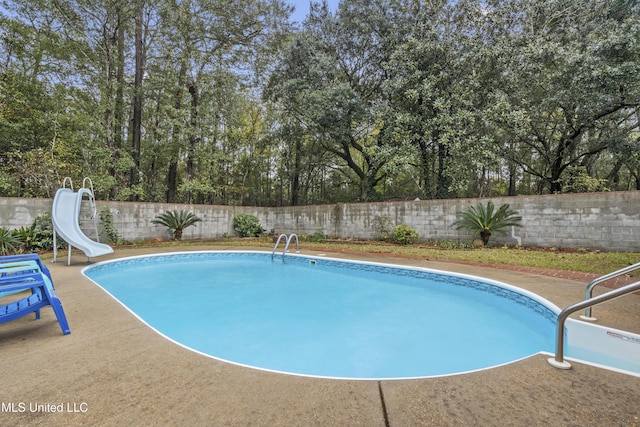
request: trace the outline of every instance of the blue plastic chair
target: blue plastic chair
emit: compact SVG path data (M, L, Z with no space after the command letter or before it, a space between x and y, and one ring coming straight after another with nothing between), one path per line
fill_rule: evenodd
M0 268L3 263L11 262L24 261L35 261L38 265L39 268L42 273L46 274L48 278L52 281L51 275L49 270L38 255L34 253L29 254L9 255L4 256L0 256ZM2 275L0 270L0 276Z
M51 306L64 335L69 334L70 330L60 300L55 292L49 271L36 254L9 256L0 257L0 295L6 295L31 289L31 295L18 300L0 306L0 324L25 316L31 313L35 313L36 319L40 319L40 309L47 306Z

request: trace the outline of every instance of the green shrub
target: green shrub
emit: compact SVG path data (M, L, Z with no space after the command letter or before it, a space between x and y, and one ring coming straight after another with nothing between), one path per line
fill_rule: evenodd
M255 215L247 214L239 214L234 217L233 222L233 228L239 233L241 237L257 237L265 231L261 226L258 219Z
M176 210L172 211L166 211L165 213L157 215L151 222L155 224L163 225L168 228L170 232L172 232L175 240L181 240L184 229L191 226L195 226L195 223L201 221L201 219L195 216L193 213L182 210L179 211Z
M313 235L310 237L311 241L315 242L319 242L325 239L325 235L323 230L321 229L316 229Z
M371 227L379 236L380 240L388 240L392 232L392 219L390 216L382 215L376 215L373 219Z
M20 249L25 252L36 252L53 249L53 228L50 211L39 215L29 227L22 227L12 231L12 235L21 242ZM58 248L66 247L66 242L58 236Z
M18 239L21 243L20 246L24 252L37 252L43 249L39 238L38 231L33 224L29 227L21 227L18 229L12 231L12 235Z
M19 249L22 242L19 237L17 237L10 231L0 227L0 255L6 255L15 253Z
M415 230L404 224L400 224L393 229L391 239L393 243L406 245L415 243L419 237L418 233Z
M53 250L53 235L54 231L51 216L51 212L46 212L36 217L32 225L37 231L37 239L42 250ZM67 242L58 235L56 239L57 247L59 249L67 247Z
M99 214L102 227L110 243L118 244L123 243L122 239L120 238L116 229L113 223L113 216L109 208L105 206L101 209Z

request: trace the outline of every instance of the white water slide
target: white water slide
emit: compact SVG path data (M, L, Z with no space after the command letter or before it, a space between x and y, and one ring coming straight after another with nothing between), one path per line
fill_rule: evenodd
M68 261L68 265L70 265L71 259L71 248L75 247L83 251L89 259L93 257L114 253L111 246L94 241L84 234L79 225L79 221L83 197L87 195L92 205L94 221L96 216L94 195L92 189L83 187L87 179L86 177L82 187L76 192L73 191L73 187L67 188L64 186L57 191L53 201L52 212L52 221L54 229L54 262L56 261L57 253L56 233L61 237L69 244ZM98 239L97 223L96 225L96 239Z

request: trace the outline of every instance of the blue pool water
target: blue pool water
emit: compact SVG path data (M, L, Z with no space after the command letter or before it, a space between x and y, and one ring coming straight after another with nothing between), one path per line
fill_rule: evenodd
M275 371L314 376L348 378L405 378L443 375L470 371L507 363L543 351L553 351L556 314L544 300L502 284L468 276L453 275L422 269L397 268L390 265L348 262L331 259L287 255L284 262L279 255L272 261L271 254L262 252L197 252L132 258L96 264L84 270L84 274L108 292L154 329L176 342L199 352L234 363Z

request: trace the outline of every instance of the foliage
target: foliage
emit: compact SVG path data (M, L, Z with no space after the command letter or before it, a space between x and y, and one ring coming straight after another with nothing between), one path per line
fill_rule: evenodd
M585 167L579 166L573 166L567 168L565 172L566 177L562 179L563 185L563 191L566 193L579 193L592 192L607 191L606 180L604 179L593 178L588 175Z
M509 204L504 204L494 213L495 207L492 201L488 201L486 207L479 201L476 207L470 206L467 210L458 214L458 218L454 223L457 229L463 229L472 230L475 236L479 235L485 247L488 243L489 239L492 234L496 232L504 234L504 228L511 226L521 226L520 222L523 218L517 214L517 212L509 209Z
M371 227L379 236L380 240L386 240L390 238L392 231L392 217L385 215L377 215L373 218Z
M314 1L308 19L297 29L289 23L286 2L255 0L194 0L186 2L60 2L6 0L0 13L0 197L52 197L62 176L92 176L98 199L235 205L276 206L398 199L466 197L592 191L605 183L610 190L640 189L638 110L640 106L640 2L596 0L573 3L559 0L441 1L354 0L341 2L336 10ZM574 175L575 168L584 168L586 174Z
M45 250L53 250L53 226L51 220L51 212L46 212L34 219L33 223L28 227L22 227L11 232L21 243L20 250L26 252L39 252ZM57 241L58 249L65 247L66 243L62 238L58 236Z
M239 233L241 237L257 237L265 231L261 226L258 218L254 215L241 213L235 216L233 220L233 228Z
M99 214L101 222L101 225L109 240L109 243L117 244L122 243L122 239L119 237L118 232L114 226L113 221L113 216L109 208L105 206L100 210Z
M309 239L314 242L318 242L323 241L326 237L323 229L316 229Z
M32 227L35 228L37 235L37 239L39 242L39 247L43 250L53 250L53 238L54 230L50 212L48 211L35 218ZM64 247L68 244L59 236L56 236L56 242L59 249Z
M474 247L472 243L460 241L437 240L430 243L435 247L449 250L458 249L469 249Z
M191 226L195 226L197 222L202 221L191 212L188 212L184 209L179 211L175 210L165 212L156 216L151 222L154 224L162 225L168 228L169 232L172 233L175 240L182 240L183 230Z
M419 236L415 230L404 224L400 224L393 229L391 236L391 240L393 243L405 245L413 244L418 240Z
M637 128L637 122L631 113L640 102L637 71L639 58L637 41L640 34L639 7L637 2L612 2L600 0L570 4L560 1L547 2L512 0L489 14L494 36L507 28L507 34L499 40L493 40L495 64L501 71L499 79L495 81L490 96L493 100L490 116L499 127L503 136L495 141L506 149L502 154L526 173L539 178L540 190L552 193L563 192L563 177L570 166L590 165L599 156L616 147L629 137L632 128ZM521 17L520 22L513 22L513 14L517 11ZM522 22L532 23L525 31ZM554 8L554 13L549 13L549 7Z
M12 232L3 228L0 228L0 255L6 255L14 253L19 249L22 242L19 236L14 235Z
M27 252L37 252L43 249L41 243L38 232L33 224L29 227L21 227L12 231L12 235L21 242L20 246L22 251Z

